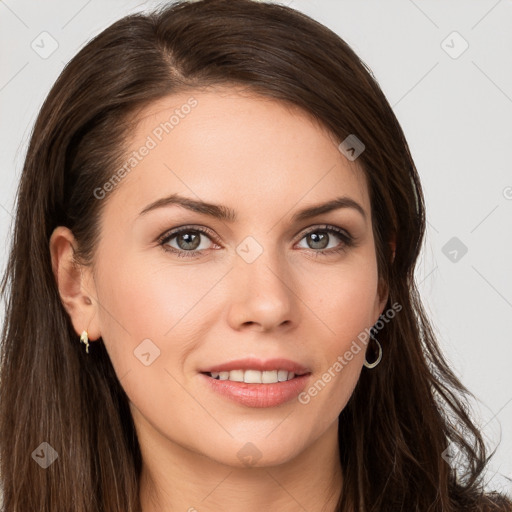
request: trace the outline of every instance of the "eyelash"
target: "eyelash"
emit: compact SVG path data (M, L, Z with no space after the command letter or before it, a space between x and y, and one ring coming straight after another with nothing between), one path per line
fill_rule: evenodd
M203 250L186 251L174 248L167 245L170 240L183 233L194 232L200 233L210 238L213 242L218 243L218 239L212 231L205 227L191 225L182 227L165 233L158 238L158 242L164 251L175 254L179 257L186 257L195 258L200 257ZM355 239L346 231L331 225L323 225L321 226L316 226L312 229L302 234L300 241L309 234L319 232L326 232L330 234L334 234L339 237L342 241L339 247L319 250L311 249L316 255L327 256L344 252L349 248L355 245Z

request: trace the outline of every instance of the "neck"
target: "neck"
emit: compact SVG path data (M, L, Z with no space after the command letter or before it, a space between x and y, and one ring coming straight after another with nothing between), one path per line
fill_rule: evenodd
M257 467L234 467L225 465L175 444L163 452L158 444L150 443L154 450L141 448L144 463L141 476L140 493L142 512L217 512L221 509L225 512L260 512L264 510L278 510L282 512L295 512L302 509L311 512L335 512L341 489L342 476L337 435L338 426L336 421L321 437L293 459L277 466Z

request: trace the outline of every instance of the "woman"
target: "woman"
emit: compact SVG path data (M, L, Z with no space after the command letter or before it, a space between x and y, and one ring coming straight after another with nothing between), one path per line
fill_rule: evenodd
M20 182L13 244L1 292L7 297L6 325L2 339L0 402L0 452L4 511L122 511L199 510L417 511L512 510L506 497L482 492L481 480L488 458L482 438L467 413L467 390L452 373L439 350L412 278L426 223L420 182L401 128L370 71L338 36L304 15L286 7L243 0L202 0L174 4L151 15L132 15L113 24L82 49L58 78L37 119Z

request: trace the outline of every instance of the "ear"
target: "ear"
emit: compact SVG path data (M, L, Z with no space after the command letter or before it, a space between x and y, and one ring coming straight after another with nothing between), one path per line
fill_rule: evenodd
M383 314L385 306L389 297L389 288L383 280L379 278L378 289L378 294L375 305L376 315L375 323L382 314ZM391 262L392 264L395 258L396 248L396 235L397 234L393 233L389 242L390 247L392 252Z
M375 318L373 323L375 324L384 311L384 309L388 300L389 294L388 286L384 282L383 280L379 278L379 281L377 295L375 303Z
M88 333L89 340L94 341L101 336L98 323L96 292L91 269L80 265L75 261L74 255L76 244L75 238L70 230L63 226L58 226L53 232L50 238L49 245L53 272L59 292L62 303L70 317L78 337L85 329Z

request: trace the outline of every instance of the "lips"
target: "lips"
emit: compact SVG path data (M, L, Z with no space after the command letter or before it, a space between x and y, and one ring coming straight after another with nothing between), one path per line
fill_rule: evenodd
M212 391L217 395L244 406L254 408L264 408L275 407L296 400L297 396L302 392L311 378L311 374L305 374L283 382L268 384L257 384L241 382L235 382L227 380L222 381L212 378L206 374L199 374L199 376L208 389Z
M302 364L283 358L278 359L262 360L254 358L247 358L214 365L203 368L200 372L201 381L214 393L229 400L248 407L259 408L274 407L294 400L300 392L304 389L311 377L311 370ZM287 379L281 380L281 378L275 379L275 375L286 374ZM237 377L227 381L227 375ZM261 384L259 381L256 374L261 374ZM220 376L224 377L221 381Z

